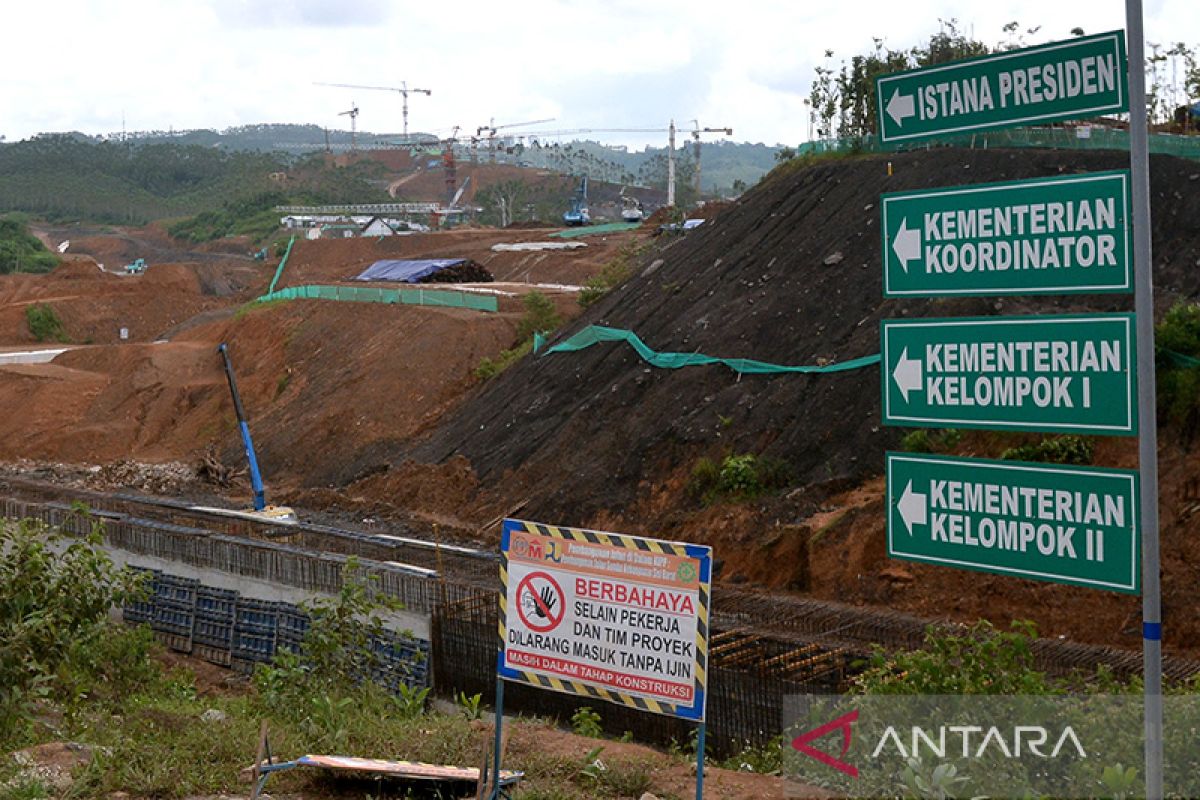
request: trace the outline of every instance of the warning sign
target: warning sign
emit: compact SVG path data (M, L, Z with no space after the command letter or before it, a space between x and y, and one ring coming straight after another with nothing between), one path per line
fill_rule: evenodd
M712 550L707 547L506 519L502 538L501 651L497 671L501 677L558 691L600 698L658 713L699 720L704 718Z
M517 608L521 621L532 630L542 633L555 629L562 621L566 605L562 589L551 575L543 572L537 572L526 575L518 586L517 594L518 604Z

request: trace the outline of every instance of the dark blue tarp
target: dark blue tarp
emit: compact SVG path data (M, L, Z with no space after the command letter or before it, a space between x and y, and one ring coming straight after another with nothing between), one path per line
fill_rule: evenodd
M381 281L415 283L443 269L463 263L465 259L453 259L391 260L381 260L374 263L359 275L355 276L354 280L365 281Z

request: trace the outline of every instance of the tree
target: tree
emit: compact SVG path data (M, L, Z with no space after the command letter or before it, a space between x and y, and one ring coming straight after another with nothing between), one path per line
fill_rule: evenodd
M826 64L815 68L815 74L809 98L818 126L818 134L822 137L858 138L873 134L877 126L875 91L875 79L879 76L916 67L924 67L988 53L988 46L961 33L956 19L940 20L940 30L925 43L907 50L891 50L882 38L874 37L872 53L853 56L848 63L844 58L836 69L830 62L834 51L825 50Z
M130 667L95 663L96 651L121 634L113 630L108 611L139 595L139 580L129 571L117 568L102 549L98 527L87 539L70 539L57 534L36 520L0 523L0 742L26 725L38 700L64 688L70 673L84 667L90 670Z
M59 259L44 246L42 242L30 233L27 227L22 221L10 217L0 218L0 273L23 272L47 272L57 266Z
M521 180L513 179L492 185L479 193L478 200L484 209L481 220L488 224L506 227L516 220L516 214L523 210L530 193L530 186Z

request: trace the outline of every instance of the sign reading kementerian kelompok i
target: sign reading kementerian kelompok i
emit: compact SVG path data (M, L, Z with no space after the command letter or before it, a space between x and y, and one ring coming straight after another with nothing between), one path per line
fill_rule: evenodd
M704 720L707 674L708 628L711 576L711 547L528 522L509 519L504 522L501 546L501 589L500 624L502 647L498 661L498 675L505 679L636 707L644 710L694 720Z

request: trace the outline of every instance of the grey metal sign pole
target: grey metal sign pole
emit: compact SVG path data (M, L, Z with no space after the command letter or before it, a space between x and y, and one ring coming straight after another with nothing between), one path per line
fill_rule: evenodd
M1154 322L1149 185L1148 137L1145 89L1145 72L1142 0L1126 0L1126 22L1129 71L1130 147L1134 252L1138 403L1140 420L1139 455L1142 531L1145 760L1145 796L1150 800L1160 800L1163 796L1163 731L1159 532Z

